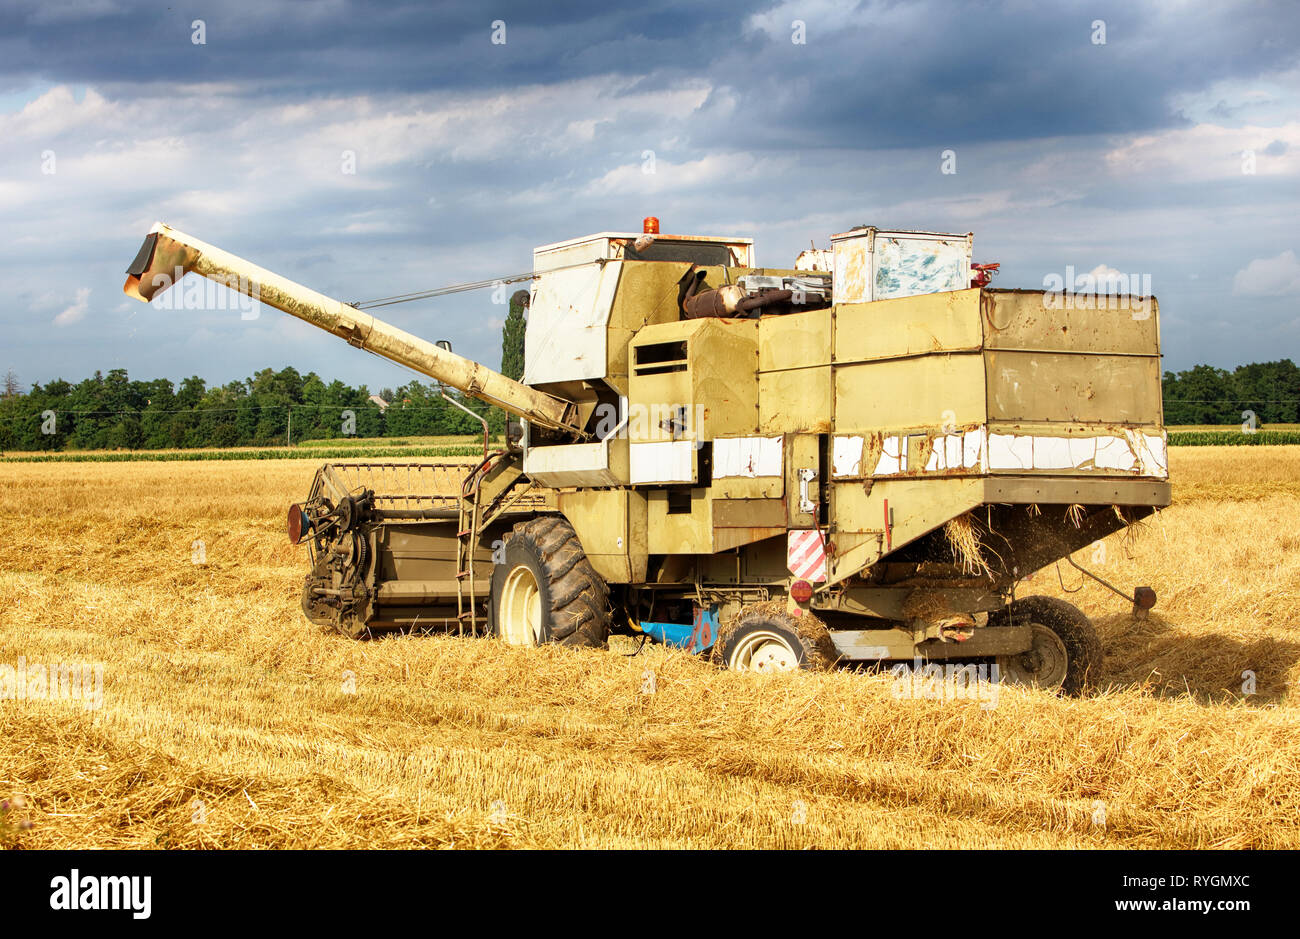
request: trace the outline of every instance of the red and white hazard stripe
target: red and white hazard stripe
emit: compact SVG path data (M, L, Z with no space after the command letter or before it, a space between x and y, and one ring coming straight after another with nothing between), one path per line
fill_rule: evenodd
M812 583L824 582L827 578L827 571L825 545L821 532L814 530L789 530L788 535L787 566L789 571L798 579L806 580Z

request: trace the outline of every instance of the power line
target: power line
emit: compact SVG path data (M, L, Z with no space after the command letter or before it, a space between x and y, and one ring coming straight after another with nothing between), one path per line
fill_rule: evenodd
M538 275L531 273L527 273L504 278L453 285L414 293L366 301L355 302L349 305L361 310L374 309L407 302L491 287L501 284L514 283L533 279Z
M542 274L585 267L595 264L604 264L607 259L602 258L548 268L543 272L525 272L513 275L485 280L449 285L437 288L365 301L356 301L349 304L357 309L364 310L463 292L536 279Z

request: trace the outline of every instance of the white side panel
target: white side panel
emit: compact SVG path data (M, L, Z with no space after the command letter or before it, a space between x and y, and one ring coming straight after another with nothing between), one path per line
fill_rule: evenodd
M1038 435L991 434L988 438L988 466L990 470L1028 470L1068 472L1117 471L1155 478L1168 478L1166 443L1164 436L1125 430L1124 436L1104 435L1086 437Z
M1168 477L1167 441L1166 432L1162 431L1160 435L1146 435L1146 439L1154 458L1156 465L1162 476Z
M607 366L607 327L609 314L622 265L618 261L542 273L536 280L530 304L527 322L524 382L530 384L604 378Z
M901 435L885 436L882 441L882 451L873 467L863 467L866 449L863 435L832 438L832 477L839 478L863 476L891 476L905 473L947 473L961 470L977 474L989 472L1044 471L1062 474L1120 472L1161 479L1168 478L1167 443L1165 435L1131 430L1119 435L1069 436L987 433L985 428L979 427L967 431L936 436L925 467L909 465L909 436Z
M1135 431L1127 431L1126 435L1133 450L1136 454L1139 462L1141 475L1167 478L1168 474L1165 437L1161 435L1142 434Z
M742 477L773 477L782 475L782 436L769 437L715 438L713 446L713 472L715 478Z
M629 446L631 484L695 482L694 442L689 440L648 443L632 443Z
M875 476L893 475L904 471L907 466L907 445L908 437L904 436L889 436L882 439L882 454L873 472Z
M621 483L609 469L608 441L592 443L530 447L525 451L523 464L525 473L540 485L553 488L588 486L615 486Z
M1124 438L1113 436L1095 437L1097 445L1094 464L1097 469L1115 469L1131 472L1138 468L1138 461L1132 449Z
M964 457L965 443L963 434L947 434L941 437L936 438L929 460L924 468L925 472L942 472L965 468Z
M1065 469L1074 468L1077 464L1073 462L1070 438L1060 437L1033 437L1033 467L1037 469Z
M989 470L1006 469L1031 469L1033 465L1033 440L1029 437L1014 435L993 433L988 435L988 466Z
M858 476L861 472L861 463L865 439L861 436L833 437L832 476Z
M1071 467L1084 467L1092 463L1095 458L1097 446L1096 438L1079 438L1071 437L1069 441Z
M972 239L969 234L893 231L865 228L832 236L831 263L834 296L836 303L853 303L947 291L966 289L970 286L971 272Z

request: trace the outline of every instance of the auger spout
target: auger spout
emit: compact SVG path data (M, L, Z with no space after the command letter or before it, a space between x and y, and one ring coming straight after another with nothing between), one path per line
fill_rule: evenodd
M397 328L361 310L306 287L158 222L151 230L129 269L123 292L146 303L175 284L186 273L194 273L235 290L346 340L351 344L408 367L471 396L500 407L542 427L583 437L574 404L530 387L442 347Z

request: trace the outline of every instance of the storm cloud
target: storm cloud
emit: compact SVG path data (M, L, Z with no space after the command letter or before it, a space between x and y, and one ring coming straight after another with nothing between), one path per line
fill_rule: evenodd
M9 2L0 15L0 285L5 288L3 362L28 383L124 366L136 377L199 375L219 382L285 364L377 388L410 376L271 310L250 321L227 309L158 311L121 295L122 270L157 219L347 301L527 271L533 246L596 231L637 229L642 215L659 215L665 231L754 236L760 264L788 266L799 250L857 224L974 232L977 260L1002 262L998 286L1036 287L1068 266L1149 275L1161 304L1166 368L1234 364L1300 353L1300 285L1284 262L1296 252L1300 157L1300 9L1291 4L907 3L652 4L625 10L608 4L178 3L167 6L90 0L78 3ZM486 292L386 309L396 324L497 365L501 311Z

